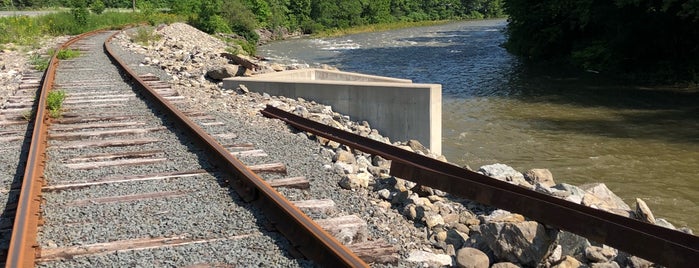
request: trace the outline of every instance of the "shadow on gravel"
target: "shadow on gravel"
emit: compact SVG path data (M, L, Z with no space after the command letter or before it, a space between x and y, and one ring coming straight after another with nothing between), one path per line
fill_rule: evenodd
M169 132L174 133L182 145L186 146L188 151L196 155L199 165L217 179L218 184L222 187L228 188L228 192L233 202L249 211L254 216L259 232L268 237L277 245L280 251L284 253L284 257L296 261L302 267L313 267L310 261L302 259L294 252L294 248L285 237L274 229L274 225L255 204L246 202L241 197L230 185L231 176L219 170L216 163L211 161L213 155L206 150L202 150L203 145L191 139L191 136L177 123L173 122L172 118L166 115L163 108L156 106L150 96L137 91L137 96L145 101L162 122ZM130 84L134 83L122 73L122 77ZM259 250L269 252L274 252L273 249L264 249L260 248ZM204 221L208 219L200 219Z
M36 120L35 118L27 123L28 125L24 135L25 138L21 146L18 164L15 170L12 182L9 188L8 197L5 201L5 208L0 216L0 266L5 266L6 261L14 224L17 203L19 199L25 170L33 133L33 127ZM32 107L33 111L37 110L38 101L36 101ZM38 89L34 99L39 100L40 91Z

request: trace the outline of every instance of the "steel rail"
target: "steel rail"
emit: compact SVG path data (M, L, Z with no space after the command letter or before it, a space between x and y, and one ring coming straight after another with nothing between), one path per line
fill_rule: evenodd
M212 137L167 100L161 96L119 58L115 54L109 45L114 33L104 44L104 48L111 59L117 63L143 90L144 95L153 101L157 108L166 113L179 127L178 129L183 130L195 138L194 142L202 146L217 163L217 169L231 175L232 184L234 188L245 201L251 202L264 210L265 215L284 236L289 239L299 252L309 259L324 267L368 267L368 265L355 254L327 232L240 161L232 155Z
M265 116L282 120L296 128L349 146L356 149L392 160L390 174L399 177L482 203L525 215L529 218L582 236L669 267L691 267L699 261L699 237L636 220L571 202L527 189L477 173L387 144L334 128L284 111L274 107L268 106L260 112Z
M49 118L46 109L46 102L48 93L52 88L56 70L59 62L57 58L58 52L68 47L83 38L99 33L104 30L97 30L77 35L61 45L54 52L49 62L48 67L43 76L35 116L31 142L27 159L13 226L6 262L6 267L33 267L38 246L36 242L39 220L39 213L41 198L41 188L44 182L44 173L46 154L46 148L48 140L48 130Z

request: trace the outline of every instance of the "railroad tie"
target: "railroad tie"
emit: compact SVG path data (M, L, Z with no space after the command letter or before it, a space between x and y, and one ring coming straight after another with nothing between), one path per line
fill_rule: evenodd
M282 188L310 189L310 182L305 178L307 177L292 177L288 178L277 179L271 180L267 182L273 187Z

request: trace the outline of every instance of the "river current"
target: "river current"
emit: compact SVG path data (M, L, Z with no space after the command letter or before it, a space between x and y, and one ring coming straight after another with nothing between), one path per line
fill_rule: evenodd
M583 73L541 68L535 70L525 66L500 46L506 40L503 31L507 24L503 19L452 23L444 25L349 35L335 38L297 39L273 43L260 47L257 53L274 61L315 66L323 63L347 71L409 79L421 83L438 83L443 85L443 153L450 162L477 168L485 164L504 163L522 172L532 168L549 168L557 183L564 182L578 185L601 181L633 207L637 198L644 199L657 217L665 218L678 227L687 226L699 232L699 107L699 90L686 88L646 87L608 80L591 70Z

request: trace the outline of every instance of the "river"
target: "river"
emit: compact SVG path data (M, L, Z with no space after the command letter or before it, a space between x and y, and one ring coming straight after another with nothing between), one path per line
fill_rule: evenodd
M348 71L410 79L423 83L439 83L443 85L443 153L451 162L476 168L486 164L503 163L522 171L534 168L548 168L554 175L555 181L576 184L603 182L633 208L636 197L644 199L657 217L665 218L678 227L686 226L699 231L699 90L690 88L644 87L610 80L593 72L571 72L553 68L547 69L526 67L499 46L506 40L503 31L507 22L503 20L474 21L319 39L296 39L268 44L259 48L258 53L274 61L312 65L327 64Z

